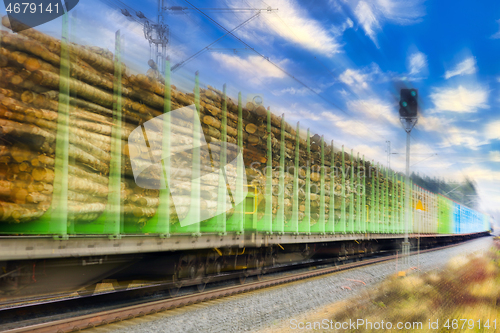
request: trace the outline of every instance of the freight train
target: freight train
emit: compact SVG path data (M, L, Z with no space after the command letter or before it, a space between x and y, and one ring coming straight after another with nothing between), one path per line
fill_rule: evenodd
M118 32L115 55L100 49L67 42L67 32L63 25L63 41L30 28L16 34L1 30L0 125L3 142L0 148L0 290L5 293L32 293L44 291L80 289L106 278L135 273L159 276L178 284L184 280L197 278L205 283L223 271L241 271L243 276L263 274L268 267L318 256L358 257L384 249L399 247L407 229L412 242L419 238L423 245L451 242L487 234L490 229L488 216L442 196L405 182L402 175L337 146L318 135L301 136L299 124L294 128L255 99L243 104L241 94L233 100L223 91L199 83L199 74L195 76L193 92L185 93L171 84L168 68L163 80L154 75L130 74L120 58L120 36ZM411 207L410 218L405 225L405 206ZM1 23L9 29L12 25L5 16Z

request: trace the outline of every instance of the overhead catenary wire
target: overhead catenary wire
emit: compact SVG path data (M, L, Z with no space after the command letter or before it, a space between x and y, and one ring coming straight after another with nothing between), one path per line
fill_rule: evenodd
M413 166L419 163L434 157L438 155L437 152L436 154L432 154L432 155L421 160L417 162L416 162L410 166Z
M171 71L175 71L189 61L197 56L222 39L233 32L241 27L255 18L260 15L260 12L257 13L238 25L230 31L228 31L228 32L211 43L186 59L177 64L173 66L172 65Z
M298 39L298 37L295 33L290 27L280 16L277 12L273 12L273 13L292 34ZM314 59L333 77L336 78L336 77L320 60L315 56L314 55ZM414 141L418 141L414 138L415 137L410 134L410 136ZM387 123L391 124L390 123L386 118L386 123ZM266 3L262 1L264 4Z
M239 41L247 46L248 49L254 52L284 73L302 86L316 95L326 102L345 114L350 115L348 112L310 87L302 81L273 62L267 57L256 50L241 39L233 34L234 31L258 16L262 10L257 8L230 8L198 8L188 1L183 0L193 8L182 8L188 10L196 10L222 29L226 31L226 34L222 36L185 60L172 67L172 70L175 70L191 59L195 57L226 36L231 35ZM203 10L252 11L260 11L230 31L224 27L215 20L203 12ZM118 9L127 8L136 14L136 17L129 17L139 23L143 24L143 21L138 19L137 16L138 11L119 0L101 0ZM290 30L292 34L297 37L295 33L281 17L274 10L273 12L283 25ZM333 77L334 75L316 57L314 57ZM382 138L382 136L372 130L369 131ZM413 140L418 143L421 142L412 135ZM355 120L355 121L367 129L367 126ZM450 137L446 134L448 142L451 143ZM143 15L146 20L153 21L144 15ZM268 7L267 10L271 7L262 1Z
M338 110L347 115L350 116L349 112L348 112L334 102L324 96L323 96L301 80L296 77L289 72L285 70L265 56L256 50L240 38L234 35L233 32L244 24L257 17L262 9L252 8L228 8L227 11L246 10L250 11L259 10L257 14L248 19L241 24L231 30L227 29L205 13L202 10L214 10L217 8L198 8L188 1L183 0L193 8L191 9L197 11L200 13L216 25L225 31L226 33L210 44L187 59L175 66L174 70L183 64L204 51L221 39L229 35L233 36L237 40L247 46L247 48L255 53L298 83L311 92L319 97L327 103L333 106ZM136 10L119 0L101 0L113 5L115 7L120 8L120 6L126 7L137 14ZM383 138L381 135L370 129L362 123L356 120L353 120L381 138ZM283 24L296 36L292 29L285 23L277 13L274 13ZM135 17L132 18L139 23L143 23ZM419 141L412 136L413 140L418 143ZM221 10L226 10L223 8L218 8ZM328 70L329 74L334 75ZM326 68L321 62L319 63ZM452 141L447 138L450 143ZM459 171L463 174L462 170ZM315 57L316 60L320 61Z
M188 1L184 1L193 7L193 9L199 12L207 18L217 26L226 31L226 33L223 37L230 35L248 47L244 48L252 51L276 68L314 94L327 103L333 106L338 110L350 117L352 115L329 99L321 95L321 92L316 91L304 82L285 70L249 45L240 38L239 38L208 15L202 12L202 8L197 8ZM354 119L354 122L358 123L362 127L366 128L368 131L385 140L381 135L364 124ZM416 143L420 143L432 149L433 149L428 143L424 143L416 139L414 135L411 135L411 139ZM272 13L277 16L281 23L282 23L297 37L293 31L281 18L277 13ZM329 73L332 77L336 77L329 69L315 57L314 57ZM422 160L413 164L412 166L418 164L424 160ZM466 177L461 168L460 171L464 177ZM271 22L272 26L275 28L277 27ZM387 119L385 120L389 123ZM266 20L268 19L264 17Z
M246 46L252 51L267 61L273 66L295 81L327 103L331 105L346 115L351 116L348 112L338 105L324 96L317 92L312 88L296 77L272 61L267 57L258 51L240 38L236 36L223 26L215 20L192 4L192 3L187 0L183 0L216 25L228 33L240 42ZM354 120L362 126L368 129L372 133L385 140L381 135L368 128L367 126L356 120Z
M262 54L238 37L233 34L234 31L258 16L263 9L255 9L251 8L248 10L256 10L260 11L230 31L202 11L202 8L198 8L188 1L183 0L188 4L194 8L191 9L198 11L200 13L226 32L227 33L220 37L218 39L185 60L173 66L171 70L176 70L191 59L197 56L221 39L229 35L233 36L237 40L247 46L248 49L254 52L265 60L311 92L321 98L322 100L331 105L346 115L351 116L348 112L332 101L322 95L296 77L273 62L267 57ZM121 6L126 7L137 14L138 11L118 0L101 0L121 10ZM356 120L353 120L372 133L383 139L381 135L375 132L362 123ZM143 22L134 17L130 17L135 21L142 24ZM288 29L291 28L278 16L281 22L283 22ZM234 9L238 11L238 8ZM231 8L228 8L229 11Z
M138 11L122 2L123 1L115 0L101 0L101 2L103 2L112 7L119 10L126 9L131 11L136 15L127 16L128 18L133 20L138 23L143 24L144 24L144 20L146 20L152 22L154 21L150 19L143 14L144 18L142 19L137 16Z
M465 180L467 177L463 171L463 165L458 158L457 160L454 160L455 163L461 165L457 169L462 175ZM446 141L451 145L449 146L453 146L451 139L446 131L442 131L444 132L440 132L444 135ZM442 155L450 155L449 153L447 154L439 154ZM424 167L419 167L422 168L426 168ZM428 146L427 143L426 145Z

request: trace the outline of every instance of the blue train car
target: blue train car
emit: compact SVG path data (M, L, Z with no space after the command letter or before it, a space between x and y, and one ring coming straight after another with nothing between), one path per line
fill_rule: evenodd
M453 202L453 227L452 229L454 234L459 234L460 232L461 211L461 206L455 202Z
M453 211L452 222L453 226L452 229L454 234L465 234L478 232L482 232L488 229L489 224L489 220L488 216L466 206L453 202Z

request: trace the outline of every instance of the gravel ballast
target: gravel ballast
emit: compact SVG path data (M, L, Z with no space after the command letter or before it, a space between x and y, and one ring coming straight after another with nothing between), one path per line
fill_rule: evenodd
M329 304L345 300L356 295L360 292L375 285L396 272L396 261L390 261L340 272L311 279L292 283L195 305L176 310L168 311L145 317L94 329L94 332L134 333L155 332L251 332L272 327L286 319L311 311ZM416 255L410 257L410 267L419 265L421 272L443 268L452 257L485 251L492 247L492 237L483 237L457 246L429 253L421 254L418 259Z

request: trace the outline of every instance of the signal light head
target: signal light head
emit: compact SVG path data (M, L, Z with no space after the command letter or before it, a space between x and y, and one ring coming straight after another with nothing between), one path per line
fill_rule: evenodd
M418 105L417 101L418 97L418 89L401 89L400 110L399 109L400 117L405 118L413 118L417 117Z

